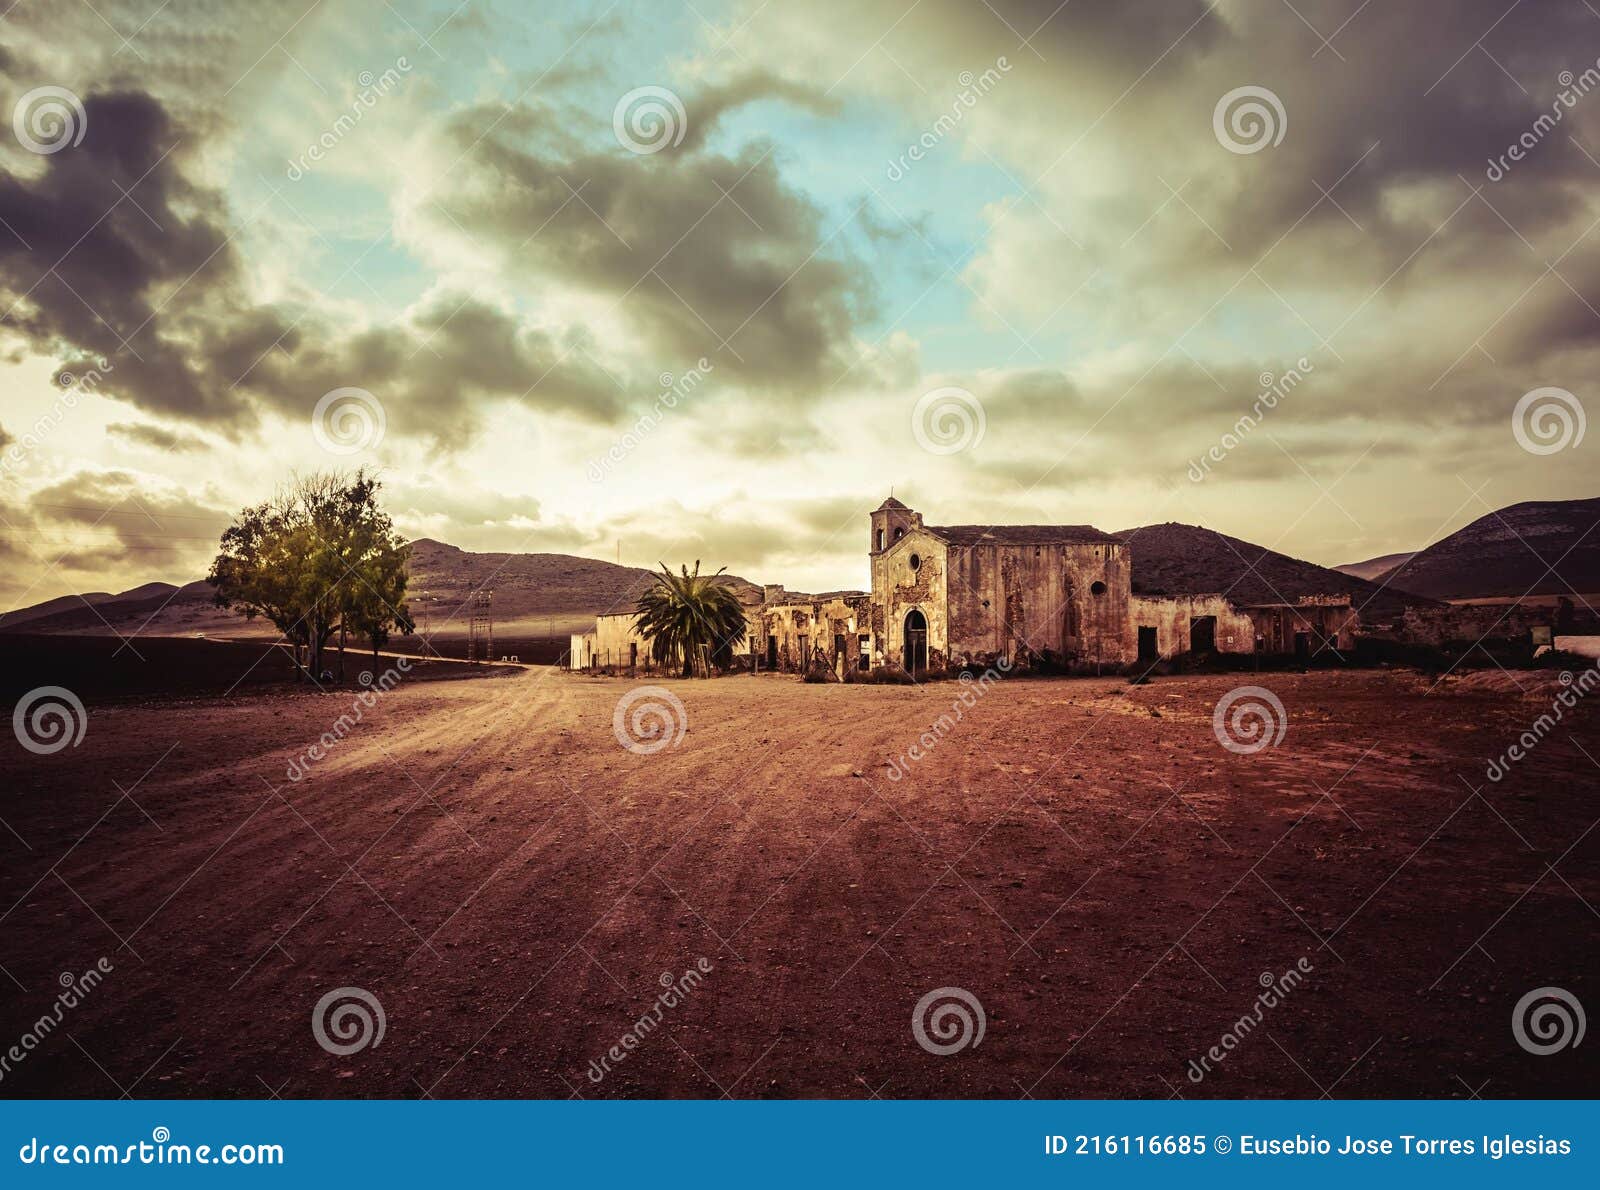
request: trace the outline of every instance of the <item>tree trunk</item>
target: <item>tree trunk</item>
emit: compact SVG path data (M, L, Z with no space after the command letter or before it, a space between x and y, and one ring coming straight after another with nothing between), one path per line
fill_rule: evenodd
M339 654L340 665L339 676L340 683L343 685L346 679L345 660L346 626L341 618L340 629Z

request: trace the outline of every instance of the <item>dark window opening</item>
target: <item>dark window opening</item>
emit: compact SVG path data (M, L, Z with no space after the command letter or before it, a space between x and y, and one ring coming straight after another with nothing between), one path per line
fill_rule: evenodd
M858 669L864 672L869 670L870 646L870 635L860 635L858 639L859 650Z
M1150 626L1138 626L1138 659L1142 662L1152 662L1159 659L1159 647L1156 627Z
M1097 596L1102 595L1106 592L1107 588L1106 584L1102 581L1097 580L1092 583L1090 589L1092 594Z
M920 570L921 561L920 556L914 553L909 558L910 567L914 571Z
M897 541L901 539L904 535L905 531L903 527L896 527L894 534L894 540Z

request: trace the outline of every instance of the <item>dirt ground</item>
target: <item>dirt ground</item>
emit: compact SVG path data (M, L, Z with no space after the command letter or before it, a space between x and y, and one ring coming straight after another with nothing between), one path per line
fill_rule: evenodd
M1222 748L1212 710L1246 675L1125 680L1008 680L988 688L807 685L780 675L668 683L688 730L649 755L620 745L613 712L637 684L532 668L497 680L408 682L382 697L295 782L286 771L349 708L355 693L256 692L178 701L91 701L81 745L38 757L3 732L0 817L0 1042L36 1035L0 1081L6 1096L1055 1097L1579 1096L1600 1085L1600 1042L1537 1057L1513 1039L1512 1008L1532 988L1563 987L1595 1013L1600 932L1600 716L1582 704L1494 784L1484 768L1548 706L1557 686L1549 673L1433 679L1394 670L1261 675L1286 710L1282 742L1250 755ZM326 993L354 986L376 997L385 1018L381 1041L346 1056L330 1053L313 1037L313 1011ZM925 1051L911 1028L918 1000L939 988L961 988L983 1007L982 1040L945 1057ZM33 1023L53 1007L61 978L105 958L112 972L42 1036ZM699 959L702 977L627 1045L622 1038ZM1304 977L1242 1031L1264 984L1299 965ZM1234 1041L1198 1082L1188 1072L1228 1032Z

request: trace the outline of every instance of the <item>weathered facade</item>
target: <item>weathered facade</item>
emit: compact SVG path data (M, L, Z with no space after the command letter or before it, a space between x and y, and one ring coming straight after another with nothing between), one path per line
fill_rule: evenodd
M802 596L774 584L746 609L748 632L743 659L755 671L831 670L834 676L891 665L914 671L989 664L1002 656L1019 665L1092 671L1192 652L1307 653L1351 647L1358 619L1347 595L1312 596L1295 603L1239 606L1220 593L1133 595L1131 553L1122 540L1086 525L927 525L920 514L891 497L869 515L871 591ZM572 658L594 668L648 667L648 645L635 631L633 615L600 616L595 632L574 639Z
M870 516L873 620L883 639L882 658L909 669L938 668L951 664L985 664L1001 656L1119 664L1128 658L1130 573L1127 549L1118 539L1087 526L927 526L920 514L891 498Z
M1255 626L1247 614L1220 594L1174 595L1135 595L1130 598L1135 659L1153 660L1190 652L1249 653L1255 649Z
M841 678L849 671L871 669L877 641L871 627L871 598L866 593L848 592L822 596L807 596L785 591L780 587L767 587L761 605L747 611L749 634L747 641L752 668L761 671L800 672L824 666Z

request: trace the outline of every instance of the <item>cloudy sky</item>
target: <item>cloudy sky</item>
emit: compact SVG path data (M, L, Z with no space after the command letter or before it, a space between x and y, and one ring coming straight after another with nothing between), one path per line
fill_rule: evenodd
M520 4L507 1L16 0L0 25L0 362L0 608L77 591L199 577L228 515L297 471L377 465L403 529L475 549L561 551L649 565L701 557L751 578L813 589L865 584L866 514L890 489L936 522L1200 523L1328 565L1421 545L1505 503L1596 495L1596 441L1578 438L1600 359L1600 8L1584 1L988 0Z

